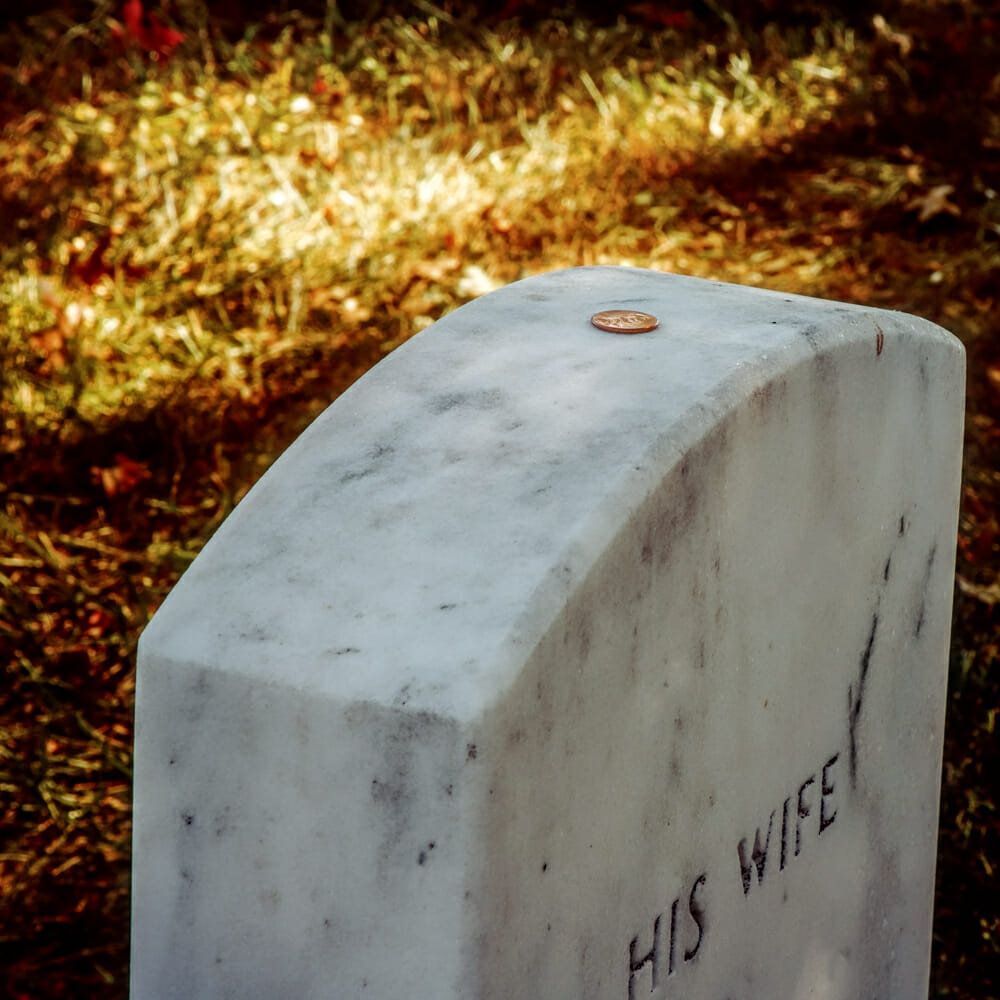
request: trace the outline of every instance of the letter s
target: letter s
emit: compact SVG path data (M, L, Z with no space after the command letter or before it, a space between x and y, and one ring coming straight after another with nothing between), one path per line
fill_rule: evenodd
M694 947L685 951L684 956L685 962L691 961L697 954L701 946L705 930L705 908L702 902L697 898L699 889L707 882L707 873L703 873L697 878L692 887L689 898L689 912L698 929L698 937Z

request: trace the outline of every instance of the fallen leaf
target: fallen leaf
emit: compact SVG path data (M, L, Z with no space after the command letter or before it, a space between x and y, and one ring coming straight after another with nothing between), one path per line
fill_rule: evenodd
M32 349L46 358L38 372L46 375L64 368L68 365L68 354L66 348L66 338L61 326L57 325L30 333L27 340Z
M119 39L138 46L147 53L166 59L185 40L186 36L166 25L153 12L147 15L140 0L126 0L122 8L123 27L112 21L111 28L113 35Z
M941 214L948 214L958 217L961 213L959 207L949 200L949 196L955 191L954 186L945 184L933 187L923 195L912 199L905 208L910 211L915 210L919 211L918 222L925 222Z
M960 575L956 575L956 581L961 592L988 606L993 606L1000 603L1000 582L995 582L989 585L981 585L967 580Z
M108 467L99 467L95 466L91 468L91 475L94 481L102 487L106 495L111 498L130 492L140 483L150 478L151 474L147 463L137 462L122 454L116 454L115 459L115 465Z
M648 2L637 2L629 5L628 10L634 16L653 24L682 31L691 27L693 18L690 11L671 9L660 3Z

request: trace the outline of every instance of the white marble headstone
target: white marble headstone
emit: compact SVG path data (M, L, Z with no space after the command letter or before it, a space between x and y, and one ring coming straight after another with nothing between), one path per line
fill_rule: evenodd
M963 410L964 352L946 331L912 316L650 272L598 266L526 279L464 306L394 352L329 408L248 495L184 576L142 637L137 691L132 998L504 1000L749 1000L910 1000L926 994ZM659 328L633 336L596 330L590 315L619 307L656 315Z

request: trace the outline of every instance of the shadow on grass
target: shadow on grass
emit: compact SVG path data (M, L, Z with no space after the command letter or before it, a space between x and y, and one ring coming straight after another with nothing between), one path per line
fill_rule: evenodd
M222 398L212 383L193 380L150 408L128 411L93 426L76 419L56 430L33 432L18 456L0 458L0 503L39 547L24 547L23 566L3 568L3 598L10 609L0 637L11 653L0 717L44 721L5 730L4 768L28 794L3 815L8 830L31 829L34 855L0 870L16 889L0 935L1 992L11 997L125 997L127 990L128 882L127 825L118 808L126 798L134 643L143 622L211 531L263 469L328 402L381 357L377 332L355 346L286 357L265 372L260 393ZM885 79L885 87L840 108L838 116L773 146L690 159L680 172L646 164L642 187L669 192L678 181L701 193L684 211L709 214L724 199L758 223L781 227L792 212L849 212L856 207L849 185L790 203L789 179L837 171L845 159L919 165L927 184L951 184L960 215L944 212L922 223L902 199L858 214L857 230L843 237L858 257L868 254L869 276L859 286L871 302L920 312L954 329L957 321L944 315L941 295L915 291L880 258L881 239L970 257L966 284L953 290L956 302L987 296L1000 287L995 246L978 217L987 189L999 190L1000 146L987 143L1000 96L990 90L997 44L989 36L968 36L960 53L938 32L917 35L918 56L904 71L888 42L870 72ZM1000 906L1000 835L992 800L999 759L990 713L996 709L996 682L990 678L1000 624L996 606L960 594L957 606L941 826L934 970L935 995L966 998L996 996ZM984 533L1000 504L997 396L987 372L999 361L997 325L970 340L970 416L967 481L980 508L966 495L960 574L995 580L997 547ZM148 467L148 477L111 494L99 470L113 470L122 454ZM84 811L61 823L53 788ZM67 540L77 532L88 547L78 561ZM66 762L87 752L88 768L71 775ZM507 252L500 234L491 237L490 253ZM85 744L88 728L102 733L95 750ZM149 553L156 545L166 546L158 563ZM35 864L58 853L59 863Z

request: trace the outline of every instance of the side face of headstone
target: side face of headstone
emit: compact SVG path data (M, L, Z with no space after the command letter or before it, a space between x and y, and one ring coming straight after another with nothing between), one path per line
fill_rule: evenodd
M528 279L463 307L399 349L338 400L274 466L206 547L142 637L137 697L133 941L133 998L581 998L723 1000L751 997L906 1000L926 994L962 424L964 361L960 345L940 328L909 316L631 269L585 268ZM631 336L594 329L590 315L618 307L657 315L659 328Z

